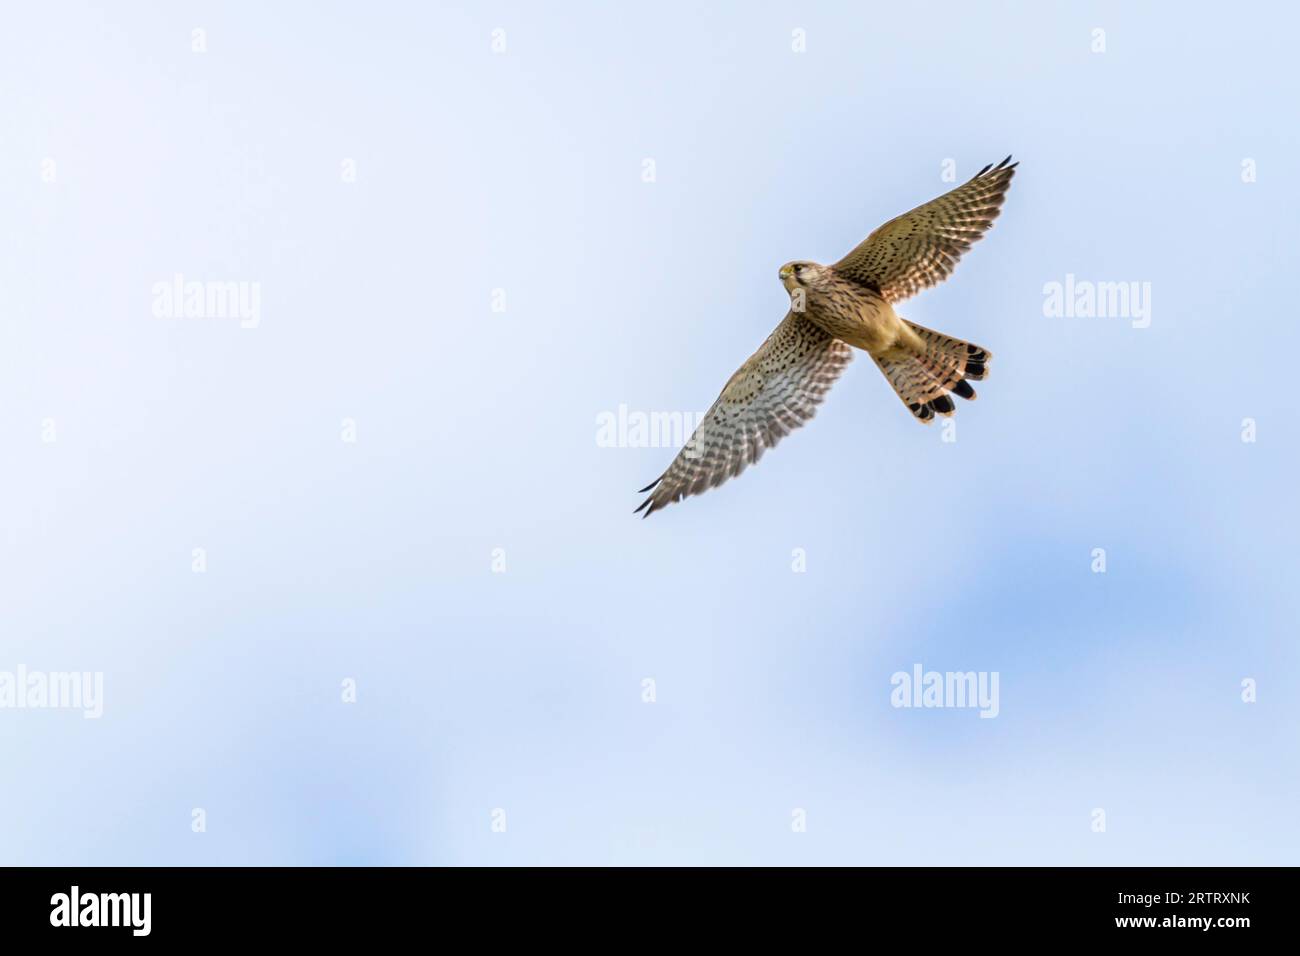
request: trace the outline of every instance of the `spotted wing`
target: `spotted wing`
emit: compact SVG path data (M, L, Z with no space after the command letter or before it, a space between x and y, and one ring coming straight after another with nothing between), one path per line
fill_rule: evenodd
M882 225L833 267L838 273L859 283L877 289L890 303L900 301L947 278L962 255L986 232L998 215L1017 165L1008 157L996 166L987 166L965 184Z
M636 510L647 516L672 503L708 490L737 475L790 432L812 418L816 408L852 357L852 348L792 311L752 356L733 375L692 436L664 474L641 491L654 491Z

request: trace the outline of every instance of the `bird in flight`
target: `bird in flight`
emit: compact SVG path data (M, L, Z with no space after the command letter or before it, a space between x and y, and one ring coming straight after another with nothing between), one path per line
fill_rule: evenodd
M758 350L734 373L689 440L664 473L640 492L652 492L635 511L646 517L672 503L703 492L739 474L788 433L808 421L857 348L867 351L913 416L924 424L955 412L952 394L970 401L977 396L969 381L984 380L991 355L987 349L909 322L896 314L892 305L948 278L962 254L987 230L998 215L1017 164L1009 156L996 166L987 166L965 184L882 225L842 259L830 266L798 260L782 266L778 274L791 299L791 310Z

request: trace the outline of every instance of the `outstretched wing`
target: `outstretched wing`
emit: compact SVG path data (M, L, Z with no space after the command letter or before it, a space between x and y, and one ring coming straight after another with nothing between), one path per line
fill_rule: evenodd
M987 166L965 184L882 225L833 267L841 275L877 290L888 302L897 302L946 279L952 272L958 260L987 230L998 215L1017 164L1009 156L996 166Z
M641 491L654 491L635 511L649 514L685 497L701 493L737 475L786 435L814 416L815 409L852 357L852 348L792 311L752 356L733 375L692 436L663 475Z

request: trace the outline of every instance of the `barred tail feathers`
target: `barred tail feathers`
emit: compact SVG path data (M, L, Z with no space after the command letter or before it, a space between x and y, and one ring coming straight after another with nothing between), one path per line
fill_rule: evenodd
M968 400L975 400L976 394L969 381L984 380L991 354L987 349L903 320L916 335L920 345L905 346L883 357L873 357L885 376L909 410L921 423L930 423L936 415L951 416L956 409L950 394Z

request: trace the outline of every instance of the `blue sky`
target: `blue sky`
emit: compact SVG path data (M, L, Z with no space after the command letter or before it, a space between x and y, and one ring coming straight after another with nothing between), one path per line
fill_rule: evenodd
M103 717L56 709L0 709L1 861L30 864L846 864L1294 864L1297 767L1296 425L1285 359L1299 346L1293 303L1297 80L1289 44L1295 12L1235 17L1207 5L827 4L524 5L520 4L39 4L16 9L0 42L1 214L0 436L7 464L0 552L0 671L102 672ZM701 412L787 309L776 268L791 258L833 262L874 228L1012 152L1021 163L1001 219L946 283L898 306L907 319L987 346L995 357L977 402L957 409L955 441L913 422L867 357L855 359L814 420L737 481L639 522L630 513L676 449L599 445L602 412ZM892 708L890 676L923 669L999 674L1000 710ZM259 289L258 322L155 314L154 287L176 276ZM1150 283L1150 319L1045 315L1046 285L1075 281Z

